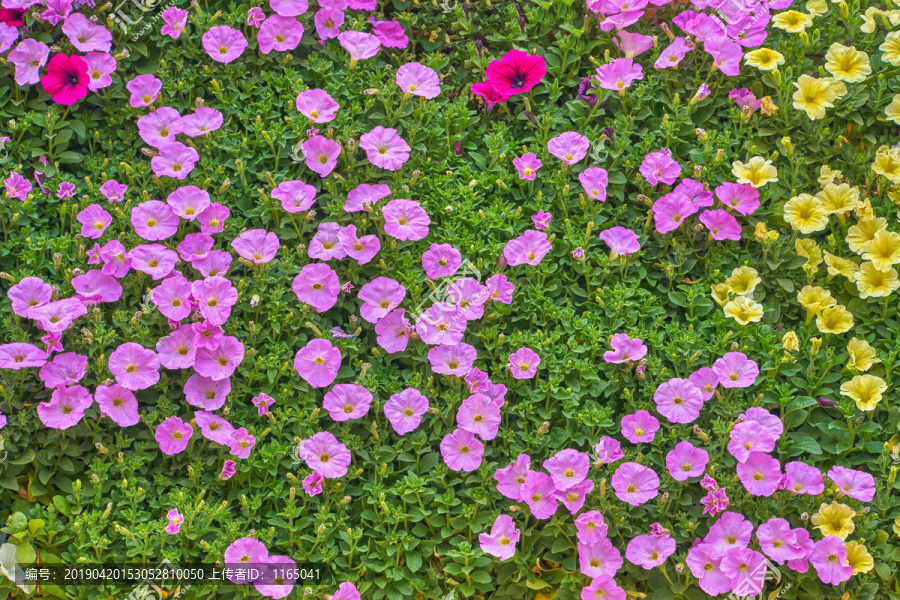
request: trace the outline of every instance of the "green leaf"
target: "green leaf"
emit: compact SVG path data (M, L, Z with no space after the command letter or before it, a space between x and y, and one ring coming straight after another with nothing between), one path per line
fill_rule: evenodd
M416 553L405 553L406 565L414 572L418 571L422 564L422 558L420 554Z
M29 543L21 543L16 546L16 561L25 568L33 564L36 560L37 556L33 546Z

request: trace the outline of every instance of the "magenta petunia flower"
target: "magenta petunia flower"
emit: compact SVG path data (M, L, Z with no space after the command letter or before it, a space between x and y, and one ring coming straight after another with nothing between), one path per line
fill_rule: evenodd
M314 388L321 388L329 386L335 379L341 363L341 352L330 341L323 339L313 339L297 352L295 357L294 366L301 378Z
M380 241L377 235L371 234L366 236L358 237L356 225L350 224L338 230L338 240L347 255L361 265L369 263L381 249Z
M283 181L271 191L271 196L276 199L281 201L282 208L289 213L295 213L309 210L315 202L316 198L316 188L301 181L297 180L291 181Z
M728 97L733 100L738 108L747 116L751 115L761 108L761 100L757 99L753 92L746 88L735 88L728 93Z
M164 11L161 16L165 24L161 29L160 34L169 36L174 39L178 38L187 24L188 12L189 11L172 6Z
M417 318L415 328L416 332L424 343L431 345L438 345L442 344L453 345L461 342L466 329L467 322L459 308L455 304L447 302L436 302Z
M737 76L740 71L740 64L743 57L743 51L741 45L723 36L718 36L704 41L704 50L714 58L713 66L718 69L724 74L728 76Z
M120 183L115 180L106 180L100 187L100 191L109 202L120 202L124 199L124 195L128 188L128 186Z
M220 276L214 276L202 280L194 281L191 285L191 296L198 305L201 316L212 324L221 325L225 323L231 314L231 307L237 303L238 297L238 291L227 278Z
M280 247L280 243L277 235L273 232L267 232L263 229L254 229L245 231L232 241L231 245L237 252L240 256L253 263L258 264L265 264L271 261L275 256Z
M94 269L73 278L71 283L75 291L82 302L88 305L105 302L114 302L121 297L123 291L122 287L114 277L103 273L98 269Z
M325 394L323 405L333 420L340 422L360 418L366 415L373 399L372 393L363 386L354 384L338 384Z
M445 435L440 445L441 454L446 464L451 470L468 472L476 470L480 466L484 453L484 444L478 440L472 432L460 428Z
M195 109L194 113L186 115L182 118L183 128L183 133L189 137L195 137L208 134L213 131L218 130L223 124L223 116L221 112L213 108L201 106Z
M202 41L204 49L211 59L219 63L227 64L232 62L241 56L248 43L246 39L240 31L231 27L223 25L219 25L210 28L202 37Z
M532 221L534 225L535 229L542 230L549 230L549 224L552 218L551 214L547 213L540 209L537 214L531 217Z
M169 238L177 232L179 222L179 218L168 204L157 200L151 200L140 204L133 209L131 215L131 222L139 236L150 241L156 241Z
M322 4L322 8L316 12L314 19L314 24L320 39L323 44L326 40L336 38L340 34L340 30L345 21L345 16L343 10L333 7L326 7Z
M729 499L727 496L725 488L710 491L700 502L704 507L703 514L709 514L710 516L714 516L727 508L729 504Z
M488 298L488 292L486 287L481 285L476 278L467 277L455 279L447 288L447 295L452 303L457 307L465 320L473 320L480 319L484 313L484 305Z
M297 276L293 279L292 288L298 299L302 302L311 305L319 314L334 306L340 293L341 289L337 274L327 265L320 263L306 264Z
M384 230L386 234L400 241L416 241L428 236L430 219L425 211L418 202L407 199L394 199L385 204L381 211L384 219Z
M315 135L304 141L301 147L302 152L306 160L306 165L313 171L317 173L322 177L326 177L336 166L338 157L341 151L341 147L338 142L319 135Z
M225 206L219 203L213 202L197 217L197 221L201 224L201 232L208 235L212 235L220 232L224 230L224 223L230 214L230 210Z
M454 345L442 344L429 350L428 355L432 370L436 373L463 377L470 371L477 356L477 353L474 347L465 343L459 343Z
M704 404L701 392L688 379L672 378L660 385L654 394L654 399L658 411L672 423L690 423L696 420Z
M308 255L313 258L325 261L333 259L342 259L346 256L346 252L343 247L340 241L340 232L342 228L339 224L332 222L321 222L315 235L309 243Z
M598 541L590 544L584 543L578 543L579 567L581 573L591 578L608 577L613 577L624 564L621 554L608 538L604 537Z
M626 58L632 58L647 51L654 46L654 41L653 37L636 33L629 32L626 30L621 30L617 32L617 37L613 37L613 42L619 49L623 53Z
M321 493L322 491L322 484L325 478L318 471L314 471L309 475L303 479L302 483L304 491L306 492L308 496L312 497Z
M519 175L519 178L523 180L534 180L537 172L541 167L542 163L533 152L529 152L513 159L513 163L517 170Z
M470 92L475 95L482 97L485 103L485 111L488 115L495 105L509 100L511 94L499 91L490 81L473 83L470 87Z
M644 534L633 538L627 545L625 557L630 562L647 570L652 569L664 563L676 550L676 542L668 534L661 536L650 534Z
M756 363L740 352L730 352L715 361L712 367L718 378L720 384L725 388L745 388L753 385L759 373L759 369Z
M601 66L596 69L596 78L601 88L618 92L623 95L625 90L629 87L633 81L642 80L644 76L641 65L636 63L631 58L625 58L614 59L611 63Z
M423 416L429 408L429 400L414 388L407 388L399 393L392 395L384 405L384 414L397 434L402 436L415 430L421 422Z
M263 565L268 561L269 555L268 551L263 543L250 537L244 537L236 540L225 549L224 556L224 563L229 573L229 579L235 584L246 584L251 583L251 570L244 565Z
M548 519L554 515L558 507L557 491L550 475L535 471L528 471L520 490L522 498L537 519Z
M459 250L448 244L432 244L429 249L425 251L422 256L422 266L425 271L427 277L432 280L437 278L450 276L455 274L462 263L462 256Z
M608 464L619 460L624 457L624 452L622 451L620 442L608 436L604 436L600 440L594 447L595 456L595 460L602 464Z
M121 427L127 427L137 424L140 420L138 409L138 403L133 393L122 385L114 384L112 385L98 385L95 391L94 398L97 402L102 415L108 417Z
M199 159L199 155L195 149L179 142L171 142L160 145L159 154L151 159L151 167L156 177L171 177L182 181L191 173Z
M822 582L828 584L836 586L850 579L853 574L853 567L847 564L847 552L845 542L836 536L826 536L815 542L808 559L815 569L817 574Z
M160 379L159 370L160 365L156 353L134 342L127 342L117 347L110 355L108 361L108 367L119 384L130 390L139 390L146 389L156 384Z
M655 434L659 427L659 421L646 410L638 410L633 414L624 416L621 421L621 433L627 440L633 443L649 443L655 438Z
M297 97L296 102L296 107L299 112L315 123L325 123L331 121L335 116L340 107L338 103L327 93L323 90L319 89L312 89L300 93Z
M189 441L193 433L193 428L189 423L182 421L179 417L173 416L167 419L157 427L154 436L160 447L161 452L168 455L174 455L179 453L186 449Z
M637 234L633 230L619 226L608 229L599 234L599 238L607 244L610 248L613 256L631 254L640 250L640 245Z
M627 334L623 333L616 333L611 337L610 344L611 350L604 353L603 358L606 363L620 364L629 361L638 361L644 357L647 353L647 348L641 339L637 338L633 339L629 339Z
M739 479L749 493L755 496L770 496L777 490L782 478L782 474L778 460L762 452L757 451L750 454L746 461L737 465L736 469Z
M563 491L558 489L556 494L558 501L562 503L574 516L583 506L585 502L587 494L591 492L594 488L594 481L587 479Z
M330 432L319 432L302 443L302 456L309 467L319 472L326 478L339 478L345 475L351 462L351 454L345 445L341 443Z
M660 182L670 185L676 181L681 172L681 167L679 163L672 158L671 151L664 148L662 150L648 154L644 158L639 169L641 174L651 186L655 186Z
M722 203L729 209L731 209L743 215L747 215L751 214L760 206L759 191L750 184L741 184L726 182L715 188L715 194Z
M21 279L8 290L7 295L10 299L13 311L17 315L24 318L29 318L29 311L34 308L46 305L52 300L52 287L38 277L30 276Z
M184 521L184 517L175 507L168 512L166 516L168 523L165 528L165 531L170 534L178 534Z
M638 506L658 496L659 479L657 475L652 469L634 462L627 462L619 465L612 477L611 482L616 495L618 499L634 506Z
M503 254L510 266L515 266L523 264L534 266L538 265L541 261L552 248L551 244L546 233L535 230L527 230L520 236L509 241L504 248Z
M151 74L146 74L134 77L126 84L126 88L130 93L130 106L137 108L151 105L157 98L162 88L162 82Z
M760 552L747 548L730 548L723 556L720 564L720 568L723 574L731 578L732 584L732 592L740 597L751 596L764 588L767 570L765 558Z
M874 497L876 491L874 477L870 474L864 472L835 465L829 471L827 475L838 488L839 492L849 497L857 500L861 502L870 502Z
M16 198L23 201L27 200L27 194L31 191L32 187L31 183L16 172L12 172L4 182L7 193L10 198Z
M39 418L45 426L56 429L64 430L78 424L84 416L85 412L93 403L93 399L87 389L80 385L73 385L68 387L59 386L54 389L49 402L38 404L37 411Z
M355 66L358 60L362 60L370 58L376 55L381 46L380 38L375 35L357 31L351 30L340 33L337 37L341 46L351 55L351 68Z
M214 245L214 240L212 237L202 233L193 233L185 235L182 241L177 245L177 251L181 259L192 264L196 261L206 258Z
M375 327L377 343L389 354L404 351L408 344L410 332L414 330L408 320L404 317L405 309L396 309L391 311L383 317L379 319Z
M485 283L488 293L488 299L497 302L509 305L512 301L512 295L515 289L515 285L509 281L505 275L501 274L495 274L488 279Z
M739 241L741 238L742 228L735 218L726 211L721 209L717 210L707 210L700 214L699 219L702 224L709 230L712 238L718 241L726 240Z
M275 14L268 17L262 24L258 31L257 38L260 52L267 54L273 51L286 52L294 50L299 44L304 33L304 26L295 18Z
M581 597L582 600L593 600L596 598L602 598L605 600L627 600L626 592L620 587L619 587L611 576L603 576L595 577L591 580L590 584L582 588Z
M463 401L456 415L458 427L475 434L483 440L487 441L495 438L498 432L501 419L500 406L492 402L491 398L482 394L473 394Z
M367 159L376 166L391 171L399 170L409 159L411 147L399 135L396 130L378 126L360 137L359 146L366 151Z
M161 107L155 111L139 118L137 123L140 137L149 145L157 148L164 144L176 141L175 136L183 131L183 119L177 110L167 107Z
M668 452L666 456L665 463L670 475L677 481L685 481L692 477L698 477L703 474L709 459L708 453L703 449L694 447L689 441L682 441L677 444L674 449Z
M515 546L520 538L520 530L516 528L514 520L509 515L501 514L496 519L491 529L490 534L482 533L479 536L479 541L482 551L503 561L507 560L515 555Z
M212 324L207 321L200 321L192 324L192 328L195 333L195 345L199 348L206 348L212 350L216 348L224 334L222 328L217 325Z
M391 194L390 188L386 185L382 184L370 185L372 184L361 184L348 192L344 208L345 212L357 212L365 210L365 207L372 206L380 200Z
M49 333L61 333L70 327L77 318L88 313L87 309L79 298L66 298L56 301L52 301L29 310L28 317L38 322L38 327Z
M585 157L590 146L589 138L573 131L569 131L559 135L549 140L548 145L548 150L552 155L561 160L568 165L573 165L579 162Z
M367 21L373 25L373 33L381 45L390 48L406 48L409 44L409 39L402 25L397 20L381 21L371 17ZM374 10L374 5L368 10Z
M252 403L257 407L259 416L265 416L269 411L269 407L276 402L272 397L265 393L261 393L251 399Z
M796 537L796 541L803 551L803 557L788 561L788 567L792 570L799 573L806 573L809 568L809 564L808 559L814 547L814 542L811 540L809 532L803 528L795 528L793 531Z
M212 277L218 275L226 275L232 262L232 257L230 253L222 250L211 250L207 255L201 258L195 257L191 259L191 266L205 277Z
M531 56L520 50L512 49L507 52L501 60L494 60L490 62L486 70L486 77L493 87L503 94L511 95L528 92L539 83L546 73L546 66L544 58L539 56Z
M41 85L45 91L55 103L67 106L71 106L86 95L90 81L87 65L81 57L74 55L68 56L59 52L51 58L47 65L47 72L41 79Z
M587 544L594 544L607 537L608 528L601 513L596 510L591 510L580 515L575 519L575 523L577 532L577 538L580 543Z
M332 596L332 600L361 600L361 596L358 590L354 584L349 582L345 582L340 584L337 591Z
M196 425L200 427L201 433L205 438L213 442L221 445L230 447L232 442L232 435L235 430L232 424L222 417L207 411L201 410L194 413Z
M519 349L509 357L507 366L515 379L530 379L534 377L536 373L541 360L538 354L529 348L524 347Z

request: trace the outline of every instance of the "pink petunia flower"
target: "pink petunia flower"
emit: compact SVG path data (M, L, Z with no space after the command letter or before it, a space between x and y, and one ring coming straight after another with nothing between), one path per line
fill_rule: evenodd
M726 211L721 210L708 210L703 212L699 217L700 222L709 230L712 238L718 241L727 240L740 241L741 237L742 229L740 225L735 218Z
M829 471L827 475L838 488L840 493L861 502L870 502L874 497L876 491L874 477L868 473L835 465Z
M527 230L520 236L509 241L504 248L503 254L510 266L517 266L523 264L534 266L538 265L541 261L552 248L551 244L546 233L535 230Z
M268 17L262 24L258 31L257 38L260 52L267 55L273 51L286 52L294 50L299 44L304 33L304 26L295 18L275 14Z
M596 78L601 88L618 92L622 95L634 80L642 80L644 76L641 65L637 64L630 58L621 58L613 60L611 63L596 68Z
M668 452L666 456L665 463L670 475L677 481L685 481L692 477L698 477L703 474L709 459L708 453L703 449L694 447L689 441L682 441L677 444L674 449Z
M652 469L634 462L626 462L618 466L611 480L612 486L618 499L634 506L638 506L658 496L659 479L657 475Z
M671 157L671 150L664 149L646 155L640 166L639 170L641 174L652 187L660 182L670 185L675 182L681 172L681 167L679 163Z
M339 478L345 475L351 462L351 454L345 445L341 443L330 432L319 432L302 443L302 456L309 467L319 472L326 478Z
M530 379L534 377L541 360L538 354L529 348L524 347L519 349L509 357L507 366L515 379Z
M304 141L301 147L307 166L322 177L326 177L336 166L338 157L341 151L341 147L338 142L319 135L315 135Z
M323 312L333 307L336 302L341 289L337 274L325 264L317 263L305 265L294 279L292 285L292 289L300 301L310 305L319 313Z
M372 393L363 386L354 384L336 384L324 397L323 406L329 413L332 419L339 422L360 418L366 415L373 399Z
M408 320L404 317L405 309L394 309L383 317L379 319L375 327L375 331L377 336L376 340L380 347L390 354L404 351L408 344L410 332L414 330Z
M88 239L97 239L101 237L112 221L112 216L98 205L92 204L78 213L77 220L82 224L81 235Z
M366 207L372 206L382 199L391 194L391 190L387 185L381 184L361 184L348 192L344 208L345 212L357 212L365 210Z
M219 63L228 64L239 58L247 46L248 42L242 33L238 30L225 25L219 25L210 28L202 37L202 41L204 49L211 59Z
M537 171L541 168L542 163L533 152L529 152L513 159L513 163L517 170L520 179L533 181L535 179Z
M437 97L441 93L440 82L438 76L434 70L417 62L410 62L403 65L397 70L396 79L397 84L405 94L415 95L429 99Z
M817 574L822 582L828 584L836 586L850 579L853 574L853 567L847 563L847 552L845 542L836 536L826 536L815 542L808 559L815 569Z
M280 243L276 234L272 232L267 232L263 229L254 229L245 231L232 241L231 245L237 252L240 256L253 263L258 264L265 264L271 261L275 256L280 247Z
M429 350L428 355L432 370L437 373L454 376L463 377L470 371L477 356L477 352L473 346L465 343L459 343L454 345L442 344Z
M213 131L218 130L223 124L224 120L221 112L210 107L204 107L200 106L191 114L185 115L182 119L184 128L183 133L189 137L195 137L208 134Z
M407 199L394 199L385 204L381 211L384 219L384 230L386 234L400 241L416 241L428 236L430 219L425 211L418 202Z
M175 507L168 512L166 516L168 523L165 528L166 532L173 535L179 533L181 526L184 521L183 515Z
M569 131L559 135L549 140L548 145L548 150L552 155L561 160L567 165L573 165L578 163L585 157L590 146L589 138L573 131Z
M107 28L93 22L82 13L75 12L66 19L61 29L75 48L81 52L89 52L94 51L109 52L112 44L112 34Z
M297 352L295 357L294 366L301 378L314 388L321 388L329 386L334 380L340 367L341 361L341 352L330 341L323 339L313 339Z
M473 394L463 401L456 415L458 427L476 434L483 440L487 441L495 438L498 432L501 419L500 408L488 396L481 394Z
M654 399L658 411L672 423L690 423L696 420L703 406L702 394L688 379L672 378L660 385L654 394Z
M521 535L520 530L515 527L515 523L511 517L502 513L496 519L491 529L490 534L484 533L479 534L479 543L482 551L503 561L513 557L516 551L515 546L519 540Z
M186 449L189 441L193 433L193 427L188 423L175 416L171 416L156 428L154 437L159 444L161 451L165 454L170 455L174 455L179 453Z
M156 353L134 342L127 342L117 347L110 355L108 361L108 367L119 384L130 390L139 390L146 389L156 384L159 380L159 361Z
M415 430L421 422L423 416L429 408L429 400L414 388L407 388L399 393L392 395L384 405L384 414L397 434L402 436Z
M234 336L222 336L214 348L198 346L196 354L194 368L197 373L216 381L229 378L244 359L245 353L244 345Z
M724 553L716 550L712 545L705 543L699 543L690 548L685 561L692 575L697 578L700 588L707 594L715 596L730 592L732 588L731 578L723 573L721 569L721 563Z
M388 48L406 48L409 44L409 39L402 25L397 20L381 21L371 17L367 21L373 25L373 34L381 45ZM364 43L371 43L367 41Z
M138 108L151 105L157 98L162 88L162 82L157 78L151 74L145 74L134 77L126 84L126 89L131 93L129 103L131 107Z
M676 542L668 534L661 536L645 534L633 538L627 545L625 557L632 563L648 570L663 564L676 550Z
M729 182L725 182L715 188L715 194L727 209L731 209L743 215L747 215L751 214L760 206L759 191L750 184L740 184Z
M46 64L50 53L50 48L44 43L33 39L25 38L7 55L8 60L15 66L15 81L18 86L40 83L40 68Z
M629 361L638 361L644 357L647 353L647 347L640 338L629 339L627 334L623 333L616 333L611 337L610 344L611 350L604 353L603 358L606 363L620 364Z
M351 30L340 33L337 37L341 46L350 54L351 58L350 66L353 68L359 60L371 58L377 54L381 46L381 42L379 36L358 31Z
M624 416L621 421L621 433L627 440L633 443L649 443L655 438L655 434L659 427L659 421L647 411L642 409L637 411L633 414Z
M408 161L411 148L399 135L396 130L377 126L360 137L359 147L366 151L367 159L375 166L391 171L397 171Z
M524 501L522 494L522 488L530 471L529 467L530 457L524 454L519 454L515 461L506 467L496 470L493 476L497 483L497 490L504 496L518 502Z
M753 385L759 373L759 369L756 363L740 352L730 352L715 361L712 367L718 378L720 384L725 388L745 388Z
M108 417L121 427L127 427L137 424L140 420L138 409L138 403L132 391L118 384L111 385L98 385L95 390L94 398L97 402L102 415Z
M480 466L484 452L484 445L469 431L462 429L457 429L444 437L440 445L441 454L446 464L451 470L468 472L476 470Z
M596 510L591 510L580 515L575 519L575 523L577 532L577 538L580 543L587 544L593 544L598 542L607 536L608 528L601 513Z
M140 137L151 147L158 147L165 143L170 143L176 141L175 136L183 130L183 123L181 115L177 110L167 107L163 107L139 118L137 123Z
M422 258L422 266L425 271L426 277L433 280L438 278L450 276L454 275L462 263L462 256L459 250L448 244L432 244L430 248L423 253Z
M85 412L93 403L93 399L87 389L80 385L74 385L67 387L58 387L53 390L50 401L38 404L37 413L42 423L47 427L63 430L67 429L78 424L84 416Z
M169 36L174 39L178 38L186 26L189 11L172 6L164 11L161 16L165 24L161 29L160 34Z
M594 543L578 543L579 569L582 574L592 578L613 577L624 564L621 554L608 538L605 537Z
M170 177L183 181L193 170L195 165L199 160L199 155L195 149L179 142L171 142L160 145L158 156L151 158L151 167L156 177Z
M770 496L777 490L782 478L782 474L778 460L762 452L757 451L750 454L746 461L737 465L736 469L739 479L749 493L755 496Z
M485 283L488 293L489 300L509 305L512 301L512 295L515 289L515 285L509 281L505 275L501 274L495 274L488 279Z

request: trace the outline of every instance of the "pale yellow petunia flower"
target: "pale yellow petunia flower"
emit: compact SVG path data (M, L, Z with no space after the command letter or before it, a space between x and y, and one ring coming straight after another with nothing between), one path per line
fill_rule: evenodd
M740 161L734 161L732 164L732 173L737 179L737 183L744 183L749 184L755 188L759 188L770 182L778 182L777 169L772 165L772 161L759 156L754 156L746 164Z
M763 71L771 71L776 69L785 63L784 57L780 52L767 48L761 48L751 51L744 55L745 62L749 65Z
M897 270L892 268L887 272L880 271L872 262L863 262L855 275L856 282L861 298L865 299L871 297L879 298L888 296L900 286L900 281Z
M724 314L728 317L734 318L740 325L747 325L752 322L757 322L761 320L764 313L763 306L747 296L739 296L726 304L724 308Z
M784 219L795 230L805 234L810 234L825 229L828 224L828 212L824 209L820 200L809 194L803 193L798 196L792 197L784 206Z
M826 109L834 107L833 102L838 96L837 91L830 82L824 79L818 79L802 74L794 84L797 89L792 95L794 108L804 111L811 120L820 119L826 117Z
M852 46L848 47L838 43L833 43L825 55L826 62L824 66L825 70L832 74L835 78L845 82L851 83L864 81L872 72L868 55Z

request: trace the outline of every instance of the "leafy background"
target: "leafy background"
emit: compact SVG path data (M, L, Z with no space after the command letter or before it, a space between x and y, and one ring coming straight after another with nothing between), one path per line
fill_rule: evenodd
M798 192L816 193L821 165L840 170L894 227L897 210L870 168L877 147L894 142L897 128L884 120L884 108L900 87L899 69L879 59L885 24L871 36L859 31L866 3L832 4L804 39L772 28L766 45L786 55L781 85L746 65L738 78L709 72L710 56L692 51L677 70L658 72L649 65L668 42L659 26L684 7L659 7L631 29L659 37L659 46L638 57L647 77L596 110L577 98L578 83L619 51L579 1L501 2L449 3L449 14L434 2L393 0L380 5L375 18L399 20L412 40L407 50L385 50L353 69L335 39L321 46L306 15L307 34L296 52L260 55L245 17L251 4L202 1L190 10L188 29L175 41L153 30L137 38L114 27L114 52L126 51L108 88L90 95L66 112L36 86L17 88L9 64L0 71L0 133L10 136L3 172L44 170L53 191L62 180L76 184L76 198L62 200L33 191L28 202L2 198L0 268L14 280L33 274L59 286L60 297L71 295L73 269L90 269L75 215L89 203L102 203L98 186L111 177L131 186L102 242L114 235L129 248L140 243L128 219L130 208L146 198L165 198L177 184L153 177L135 122L146 111L129 107L124 83L139 73L155 73L164 83L160 104L190 113L198 99L224 113L224 127L195 141L201 159L189 180L232 209L216 247L224 249L246 227L277 232L283 248L264 270L234 263L229 273L241 295L225 328L248 348L223 413L257 437L257 445L229 482L216 479L224 453L195 434L188 452L162 456L151 432L168 416L190 416L181 390L189 372L164 371L158 386L138 393L142 422L121 430L92 408L83 422L64 434L41 425L34 406L50 397L34 370L2 373L7 462L0 464L0 517L13 537L46 560L215 562L234 539L254 533L273 552L332 567L335 577L313 593L332 592L341 580L355 581L366 598L439 598L453 588L459 597L530 598L543 594L573 599L589 581L578 572L573 517L563 509L546 522L526 517L496 491L492 474L524 451L538 464L564 447L588 450L603 435L617 435L621 416L650 406L658 383L691 372L736 347L760 364L761 376L754 387L715 398L697 422L710 440L703 443L687 426L665 424L649 448L625 444L626 460L639 459L663 474L665 453L682 438L708 449L716 478L730 484L736 462L724 449L733 419L749 406L761 405L781 415L786 429L774 453L783 462L799 458L826 470L835 462L874 474L879 493L868 507L847 499L859 512L854 535L876 559L876 568L836 588L819 584L814 574L787 573L783 598L900 598L895 564L900 557L892 522L900 513L888 442L900 429L893 380L900 365L896 300L860 300L855 287L802 266L781 205ZM430 372L423 343L385 357L369 324L354 319L360 303L352 292L321 316L296 301L289 282L308 260L304 248L320 221L354 222L363 233L378 232L377 215L343 213L345 193L360 183L386 183L396 197L419 200L432 218L431 235L419 242L385 242L376 260L362 268L346 260L331 266L357 288L378 276L391 276L408 288L407 309L420 305L431 293L418 259L431 243L451 243L486 276L502 271L517 285L513 305L490 304L482 321L470 323L464 340L478 347L478 366L509 387L500 435L487 445L482 467L470 474L449 471L439 455L439 442L454 427L456 410L468 393L462 381ZM653 231L645 199L659 197L636 173L643 156L664 146L711 187L733 179L731 162L759 155L775 160L780 180L761 189L762 207L746 219L741 242L709 242L695 219L668 236ZM616 580L652 599L704 598L686 569L672 568L713 520L701 514L699 485L662 480L668 498L628 508L608 491L609 465L590 473L597 486L584 507L602 511L618 548L656 522L671 529L680 549L662 569L647 571L626 562ZM159 311L141 309L150 281L134 271L123 280L124 296L81 319L64 337L65 350L89 355L88 389L111 377L105 360L121 342L137 341L150 348L169 328ZM336 326L359 336L336 341L344 358L336 383L360 382L377 398L366 418L340 426L320 410L324 390L311 389L293 372L292 357L299 347ZM840 100L823 121L812 121L791 106L792 82L802 73L818 76L827 47L836 40L869 53L874 73ZM345 147L335 173L323 180L289 156L309 125L293 106L297 93L323 87L342 107L326 131ZM549 73L527 97L516 97L487 117L467 86L482 79L486 65L514 47L545 56ZM347 477L326 481L324 494L308 499L298 483L309 471L290 460L296 442L322 429L334 432L354 455ZM872 369L893 387L875 412L864 414L839 396L848 339L854 335L871 341L883 362ZM753 296L767 307L763 322L743 327L723 315L709 289L745 263L757 269L763 281ZM815 280L855 314L855 327L845 335L827 336L815 355L808 340L820 335L796 300L797 290ZM552 213L553 251L538 267L501 268L498 259L506 242L528 228L539 208ZM409 162L396 174L373 168L350 142L377 125L394 126L414 149ZM797 527L829 497L752 498L728 484L732 506L756 523L781 515ZM404 387L417 387L437 410L413 433L399 438L383 417L383 402ZM501 511L512 514L524 534L515 557L503 564L481 552L476 540ZM401 102L394 71L414 59L440 73L443 93L435 100ZM296 227L269 193L274 182L299 178L319 188L314 214ZM201 47L201 33L219 23L241 28L251 43L238 61L225 66L210 61ZM643 338L650 349L645 373L601 361L610 335L617 331ZM546 152L547 139L573 129L604 145L568 171ZM616 224L641 233L642 252L626 266L611 261L597 233ZM726 95L735 86L771 96L779 111L745 119ZM504 369L507 356L521 346L534 347L542 357L537 380L514 381ZM584 199L576 174L591 164L609 169L609 199L603 204ZM0 303L0 340L36 342L40 333ZM813 236L825 251L848 257L844 236L850 219ZM529 150L545 161L533 184L519 181L511 160ZM49 588L41 592L76 599L129 592L117 586ZM252 588L193 587L180 597L259 596ZM30 35L72 52L60 30L38 23ZM179 536L164 534L165 513L176 506L187 518ZM277 400L268 418L259 417L249 399L263 391ZM802 347L783 363L782 334L796 330ZM766 245L753 240L757 221L782 235ZM367 28L362 12L349 12L345 28ZM688 101L705 80L713 94L692 106ZM819 396L838 401L836 410L819 407ZM571 257L575 247L584 247L585 262ZM790 135L793 153L780 139Z

